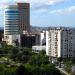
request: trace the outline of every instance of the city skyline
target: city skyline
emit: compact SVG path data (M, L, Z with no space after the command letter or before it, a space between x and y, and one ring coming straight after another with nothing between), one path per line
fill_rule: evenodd
M3 27L4 21L3 22L4 16L3 12L5 7L5 6L11 4L9 5L14 4L17 2L26 2L30 3L31 6L30 11L30 24L33 26L40 26L44 27L51 26L62 26L71 27L75 27L74 24L75 26L75 20L74 22L75 16L75 0L40 0L42 1L38 0L17 0L19 1L15 0L4 0L0 1L0 27Z

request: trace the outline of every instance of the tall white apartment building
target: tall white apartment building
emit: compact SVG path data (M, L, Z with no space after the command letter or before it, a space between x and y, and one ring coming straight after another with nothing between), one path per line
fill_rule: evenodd
M52 57L60 57L64 58L75 57L75 29L69 28L64 28L58 27L60 28L55 27L57 28L51 28L47 31L46 32L46 54Z

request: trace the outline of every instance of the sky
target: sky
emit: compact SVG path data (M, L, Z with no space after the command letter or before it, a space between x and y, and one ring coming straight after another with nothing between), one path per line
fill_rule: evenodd
M1 0L0 3L0 27L3 27L4 25L4 10L6 5L9 5L16 4L16 2L26 2L30 3L30 24L33 26L48 27L46 26L51 27L49 26L54 27L60 26L67 27L75 27L75 0Z

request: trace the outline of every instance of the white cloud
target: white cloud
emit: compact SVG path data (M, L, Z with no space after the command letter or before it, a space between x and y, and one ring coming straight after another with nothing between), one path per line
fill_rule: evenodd
M5 8L6 6L11 4L15 4L15 1L9 0L1 0L0 3L0 8L1 10Z
M58 3L65 1L63 0L49 0L49 3L50 5Z
M49 11L46 9L40 9L33 12L36 13L40 14L43 13L41 14L45 13L45 14Z
M33 4L38 3L50 4L58 3L63 1L65 0L29 0L29 2Z
M37 5L37 8L40 4L40 6L43 5L54 5L52 4L58 3L63 1L65 0L1 0L0 3L1 5L0 6L1 8L3 3L3 5L6 4L11 4L17 2L29 2L31 5L31 7L36 7Z
M31 8L34 8L43 6L48 5L52 5L58 3L66 1L64 0L28 0L30 1L24 0L25 1L29 2L31 4Z
M52 14L64 15L72 13L75 13L75 6L70 6L72 7L68 7L63 9L54 10L49 13L53 13Z
M49 8L48 10L49 5L53 5L59 3L66 1L71 1L69 0L1 0L0 3L0 9L4 9L7 4L15 4L15 2L29 2L31 5L31 9L32 9L37 12L39 13L43 13L48 12L56 14L63 14L68 12L66 11L70 12L70 13L75 11L74 9L75 7L72 7L64 9L54 10L50 12Z

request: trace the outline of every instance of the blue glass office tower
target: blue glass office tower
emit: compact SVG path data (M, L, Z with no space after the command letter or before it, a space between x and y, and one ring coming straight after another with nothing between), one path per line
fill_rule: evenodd
M26 31L30 31L30 8L29 10L30 6L29 3L18 3L14 5L8 5L5 9L4 22L4 40L10 45L11 45L15 42L13 41L19 40L20 43L20 35L24 33Z
M18 22L19 24L18 20L19 22L18 18L19 18L17 5L11 5L7 6L5 10L4 21L4 42L5 40L8 45L12 45L15 46L16 44L16 40L20 45L20 36Z
M30 4L28 3L18 3L14 5L10 5L6 7L5 12L5 19L4 23L5 21L4 28L4 33L5 35L9 35L18 34L20 31L20 34L23 34L23 31L25 31L29 32L30 30Z
M5 19L4 30L4 34L7 35L14 35L19 34L19 30L18 21L18 10L16 5L10 5L12 6L7 6L5 10L5 17L4 21Z

